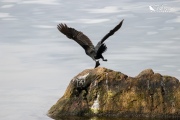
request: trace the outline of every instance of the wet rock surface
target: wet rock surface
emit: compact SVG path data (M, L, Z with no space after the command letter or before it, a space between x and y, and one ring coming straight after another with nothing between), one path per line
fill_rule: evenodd
M100 67L94 69L88 69L83 71L73 78L70 82L63 96L58 100L56 104L52 106L48 112L48 116L53 117L51 118L56 118L64 116L110 116L139 117L137 116L144 117L180 117L180 85L179 80L174 77L168 76L164 76L158 73L154 73L152 69L147 69L143 71L135 77L131 77L119 72L104 68Z

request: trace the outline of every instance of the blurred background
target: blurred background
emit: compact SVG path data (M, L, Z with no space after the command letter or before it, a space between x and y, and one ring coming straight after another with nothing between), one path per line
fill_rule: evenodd
M151 68L156 72L165 75L170 75L180 79L180 6L180 0L153 0L146 2L139 0L115 0L111 1L97 0L80 0L76 1L70 0L62 1L64 0L1 0L0 3L0 85L0 106L1 110L0 115L0 120L51 120L45 115L49 109L63 94L71 79L80 72L86 69L93 68L95 64L90 57L87 56L82 48L75 42L69 39L57 30L57 24L61 23L65 23L69 26L81 31L89 37L95 45L107 33L113 28L124 18L124 22L120 30L112 36L105 42L108 48L104 56L109 61L105 62L101 62L101 66L118 71L133 77L137 75L144 69Z

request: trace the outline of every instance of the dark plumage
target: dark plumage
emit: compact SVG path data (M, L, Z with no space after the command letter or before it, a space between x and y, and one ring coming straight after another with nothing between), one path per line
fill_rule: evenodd
M107 49L107 48L104 42L107 38L111 36L118 30L119 30L122 25L123 21L123 19L114 29L110 30L110 32L103 37L98 43L96 46L94 46L89 38L81 32L76 30L76 29L68 27L66 24L62 24L62 23L58 25L57 26L58 30L69 38L74 40L75 41L81 46L84 48L86 54L92 58L96 63L95 68L99 66L100 64L98 59L100 59L100 57L103 61L107 61L107 59L104 59L103 55L102 57L102 53L104 53Z

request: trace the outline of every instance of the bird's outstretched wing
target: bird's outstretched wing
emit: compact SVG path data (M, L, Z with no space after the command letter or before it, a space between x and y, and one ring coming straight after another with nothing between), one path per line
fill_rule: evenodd
M110 32L103 37L100 42L102 43L109 37L113 35L116 31L120 29L124 20L124 18L114 29L110 30Z
M73 28L68 27L66 24L62 24L62 23L58 25L57 26L58 30L69 38L74 40L75 41L80 45L86 50L89 48L94 48L94 46L88 37L81 32L76 30Z

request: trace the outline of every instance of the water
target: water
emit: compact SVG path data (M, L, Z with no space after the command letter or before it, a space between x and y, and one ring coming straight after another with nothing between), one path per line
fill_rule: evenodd
M95 64L90 58L86 56L83 49L76 43L70 40L60 33L56 28L57 24L62 22L83 32L96 44L105 34L123 19L125 19L121 29L106 41L108 49L104 56L109 62L101 62L101 66L122 72L131 76L135 76L144 69L151 68L156 72L166 75L172 75L180 80L180 33L179 35L180 27L180 2L177 0L168 1L162 0L146 2L139 0L108 1L98 0L87 0L89 1L80 0L75 2L72 0L67 1L57 0L0 0L0 57L0 103L1 111L0 116L1 120L51 120L46 115L48 110L63 94L70 80L77 74L83 70L89 68L93 68ZM149 9L150 5L155 11Z
M178 120L178 118L131 118L133 117L129 118L124 118L126 117L122 118L110 117L79 117L75 116L77 117L73 116L75 117L63 117L55 120Z

